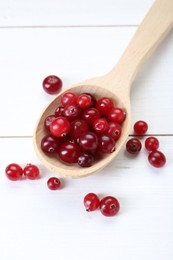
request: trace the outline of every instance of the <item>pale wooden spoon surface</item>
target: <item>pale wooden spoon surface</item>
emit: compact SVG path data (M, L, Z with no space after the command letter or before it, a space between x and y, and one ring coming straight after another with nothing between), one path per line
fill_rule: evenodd
M120 150L127 138L129 133L131 122L130 91L133 80L141 66L152 53L172 28L173 24L173 0L156 0L142 22L127 48L116 66L108 73L102 76L90 79L76 84L68 89L78 94L85 92L91 93L97 98L105 96L110 97L113 99L116 105L122 108L126 111L126 119L123 125L123 131L121 137L117 142L115 152L107 155L100 160L95 162L93 166L85 168L80 167L76 164L67 165L53 157L50 157L44 154L41 149L40 144L43 137L46 133L43 126L45 118L49 115L54 113L55 109L60 105L60 97L63 92L62 92L53 99L43 111L39 119L35 129L33 139L35 151L45 166L52 171L67 177L80 177L88 175L97 171L103 168L113 160Z

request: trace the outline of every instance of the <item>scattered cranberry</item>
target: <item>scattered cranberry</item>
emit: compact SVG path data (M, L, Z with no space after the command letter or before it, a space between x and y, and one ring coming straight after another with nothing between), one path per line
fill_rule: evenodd
M136 138L132 138L128 140L126 144L126 149L129 153L134 154L138 154L140 151L142 147L142 145L140 141L138 141L140 140Z
M117 199L111 196L106 196L108 197L104 197L100 202L100 210L103 215L109 217L114 216L118 213L120 209L120 205Z
M89 167L93 165L94 160L94 156L92 154L86 153L82 153L78 158L78 165L80 165L82 167Z
M98 196L94 193L88 193L84 198L83 202L86 209L86 211L93 211L99 208L100 204L100 200Z
M157 138L153 137L148 137L145 141L145 148L149 151L154 151L158 149L159 147L159 142Z
M124 122L126 115L124 110L118 107L114 107L109 111L108 116L108 118L109 120L119 124L122 124Z
M92 104L92 99L90 95L86 94L82 93L84 94L79 95L78 99L77 100L77 104L81 109L85 109L89 108Z
M157 167L155 168L159 168L165 165L166 161L166 159L165 155L161 152L157 150L156 150L154 152L153 150L150 154L149 153L148 160L152 166Z
M53 136L60 137L65 135L69 133L70 131L70 124L67 118L65 117L58 117L54 119L50 125L50 131Z
M21 178L23 174L23 169L18 164L14 163L13 163L11 164L10 164L6 167L5 171L6 175L8 178L9 179L13 181L15 181L21 179Z
M27 164L29 165L25 166L24 171L24 176L28 178L29 179L34 180L38 178L40 173L39 168L35 165L31 164Z
M146 122L141 120L139 121L137 121L134 125L134 132L139 135L143 135L147 132L148 128L148 126Z
M54 75L51 75L47 77L43 80L42 86L43 84L43 89L49 94L55 94L57 93L61 90L62 86L62 80L58 77Z
M68 105L77 104L77 100L78 98L77 94L73 93L75 92L67 91L69 92L65 92L61 97L61 102L64 107Z
M66 142L62 144L59 149L58 153L61 160L67 163L76 163L78 160L79 155L80 157L81 150L80 152L80 148L77 144L69 142Z
M61 182L59 178L55 177L52 177L48 179L47 184L48 188L51 190L56 190L60 188L61 184Z

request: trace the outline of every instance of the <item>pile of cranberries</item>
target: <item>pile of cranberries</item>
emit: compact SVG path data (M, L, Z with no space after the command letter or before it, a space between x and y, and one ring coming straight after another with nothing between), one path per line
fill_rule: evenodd
M148 137L147 137L145 141L145 147L148 152L149 152L148 159L149 163L153 166L157 168L159 168L165 165L166 161L166 157L165 156L162 152L158 150L159 146L159 141L156 137L152 136ZM142 145L141 141L137 138L134 137L134 138L129 139L126 144L126 151L132 154L137 154L141 151ZM134 133L140 136L144 135L147 132L148 128L148 124L144 121L140 120L135 123L133 129L134 127Z
M94 211L98 209L100 209L101 213L105 216L109 217L114 216L118 213L120 209L120 205L118 200L115 197L111 196L107 196L101 199L94 193L88 193L84 198L83 202L86 209L86 211Z
M52 114L47 116L44 121L44 129L46 130L46 134L41 141L41 150L47 155L53 155L58 159L65 163L71 164L72 163L78 163L79 166L84 167L90 167L98 156L96 155L111 153L115 151L115 147L116 141L120 138L122 131L122 124L124 121L126 116L125 111L121 108L116 106L111 98L107 97L102 97L97 100L94 96L89 93L83 93L79 95L70 91L66 91L60 98L61 103Z

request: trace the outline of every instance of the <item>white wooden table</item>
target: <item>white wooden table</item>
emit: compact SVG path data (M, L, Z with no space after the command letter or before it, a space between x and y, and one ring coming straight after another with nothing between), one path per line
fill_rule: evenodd
M103 170L86 178L78 179L63 179L64 188L55 192L48 190L46 183L48 178L55 175L46 169L38 159L33 149L32 136L35 124L42 110L53 97L43 92L41 84L45 76L52 74L60 76L64 84L63 89L81 80L105 73L115 65L136 30L138 25L153 2L152 0L92 0L87 1L73 0L32 0L28 1L16 0L0 0L0 7L0 116L1 120L0 133L0 230L0 259L7 260L70 259L117 260L173 260L173 122L172 118L173 104L172 98L173 78L173 33L171 33L143 68L134 83L131 94L133 123L139 119L146 120L149 126L148 135L156 135L160 141L160 150L164 152L167 158L167 164L161 169L154 168L147 162L147 153L144 148L136 159L127 155L124 148L113 162ZM85 212L82 201L84 196L89 192L95 192L101 196L112 195L119 199L121 206L121 212L114 218L107 218L101 215L99 211L91 213ZM41 178L36 181L25 180L16 182L9 181L4 174L5 167L13 161L23 166L28 163L33 163L39 165L41 172Z

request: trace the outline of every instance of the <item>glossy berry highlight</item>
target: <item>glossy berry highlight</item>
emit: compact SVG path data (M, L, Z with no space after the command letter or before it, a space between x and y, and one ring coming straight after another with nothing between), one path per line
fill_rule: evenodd
M103 198L100 202L100 210L103 215L109 217L115 216L119 211L120 210L120 206L119 202L115 197L111 196L107 196Z
M9 164L6 168L5 171L7 178L13 181L15 181L21 179L23 175L23 170L21 166L15 163L11 163L13 164Z
M42 85L44 90L49 94L56 94L61 90L62 86L62 80L58 77L54 75L49 75L51 76L47 76L43 81Z
M83 202L86 209L86 211L94 211L100 207L100 200L98 196L94 193L88 193L84 198Z

